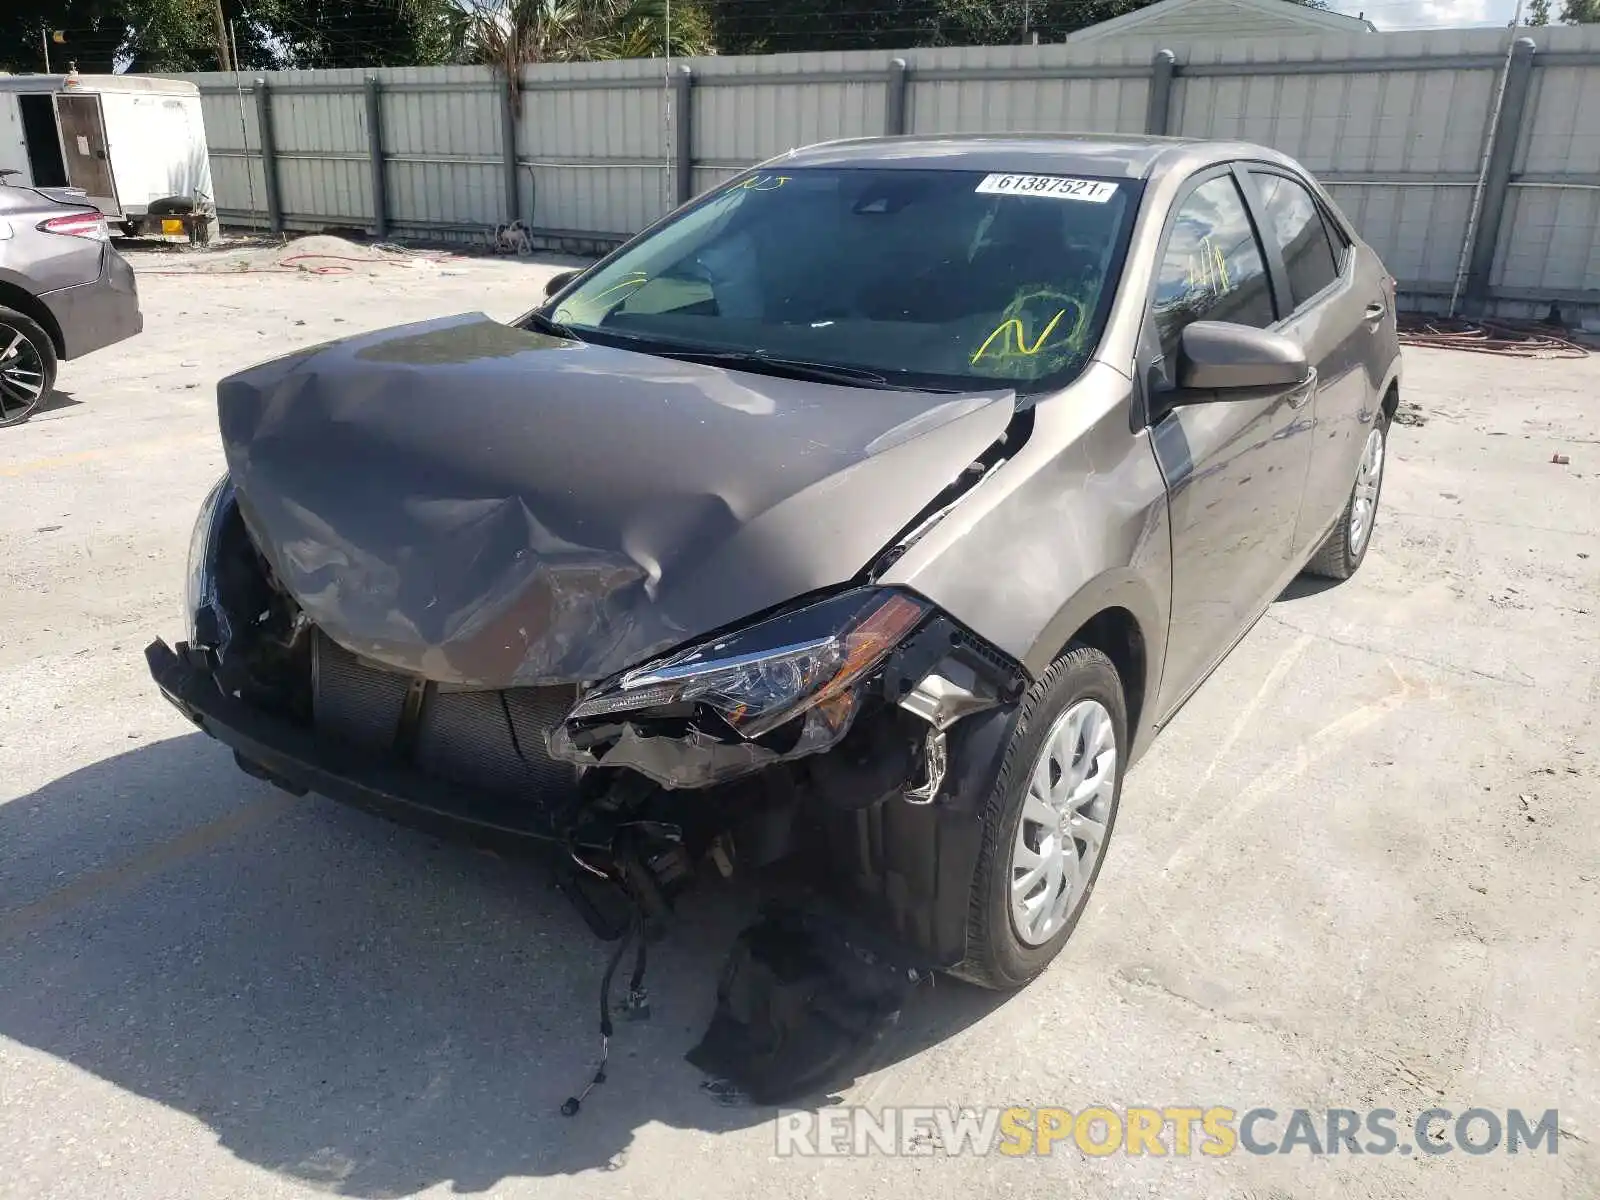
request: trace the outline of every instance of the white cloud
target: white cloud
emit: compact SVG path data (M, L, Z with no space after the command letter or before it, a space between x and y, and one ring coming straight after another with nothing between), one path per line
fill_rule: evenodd
M1515 0L1371 0L1370 4L1359 0L1344 0L1339 10L1352 14L1361 12L1381 30L1481 26L1504 26L1508 24L1515 9Z

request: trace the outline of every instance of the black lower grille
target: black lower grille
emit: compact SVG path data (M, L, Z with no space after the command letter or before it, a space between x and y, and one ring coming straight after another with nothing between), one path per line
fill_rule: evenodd
M431 692L424 704L416 744L416 762L427 772L499 792L524 793L531 788L542 795L572 787L575 768L549 758L544 736L575 704L575 692L568 688L541 688L490 692Z
M394 747L410 681L403 675L373 669L318 631L313 642L313 716L318 729L371 750L386 750Z
M424 693L414 728L407 739L401 736L411 678L376 667L343 649L319 631L315 637L314 716L317 731L378 751L408 752L418 769L437 778L508 797L533 799L547 805L561 802L575 789L575 768L550 758L544 736L576 702L576 687L560 686L489 691L458 691L430 685Z

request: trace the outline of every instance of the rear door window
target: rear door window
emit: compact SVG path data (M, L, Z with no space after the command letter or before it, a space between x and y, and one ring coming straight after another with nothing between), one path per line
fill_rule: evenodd
M1338 262L1319 207L1306 187L1285 175L1252 170L1250 174L1261 202L1267 228L1262 232L1275 240L1282 254L1289 281L1293 304L1297 310L1319 292L1333 283L1339 274Z

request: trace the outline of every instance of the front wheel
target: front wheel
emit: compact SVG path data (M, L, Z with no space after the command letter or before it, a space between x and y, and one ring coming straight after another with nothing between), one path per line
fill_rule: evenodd
M1075 645L1031 687L984 814L984 836L970 902L967 957L951 974L994 990L1018 988L1043 971L1069 940L1096 882L1115 820L1126 759L1127 721L1123 689L1116 668L1101 650Z
M1368 434L1347 505L1338 522L1304 568L1306 573L1336 580L1348 579L1359 569L1369 546L1377 515L1386 461L1388 418L1380 412Z
M48 335L37 323L23 314L7 308L0 308L0 427L21 423L34 413L50 394L54 384L57 362L54 347Z

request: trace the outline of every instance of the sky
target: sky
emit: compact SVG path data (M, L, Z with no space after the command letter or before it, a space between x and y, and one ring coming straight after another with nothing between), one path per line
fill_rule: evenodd
M1339 11L1354 14L1362 12L1381 30L1443 27L1450 26L1507 26L1516 8L1516 0L1341 0L1334 7Z

